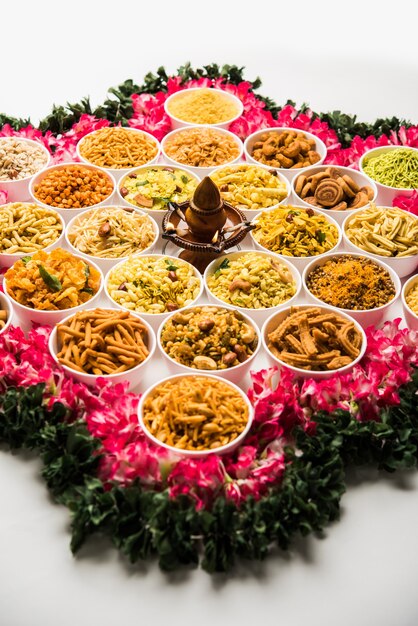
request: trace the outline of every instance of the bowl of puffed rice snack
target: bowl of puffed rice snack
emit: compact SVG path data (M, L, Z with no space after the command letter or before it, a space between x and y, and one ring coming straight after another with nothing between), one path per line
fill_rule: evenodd
M26 201L30 199L29 186L30 182L35 175L49 165L51 160L51 155L45 146L37 141L21 137L9 136L11 137L0 137L0 191L5 191L7 194L7 202Z

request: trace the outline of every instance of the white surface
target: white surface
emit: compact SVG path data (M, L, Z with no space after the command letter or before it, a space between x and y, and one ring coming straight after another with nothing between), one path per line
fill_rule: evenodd
M275 553L262 565L244 564L230 576L208 576L199 570L168 577L160 573L155 563L130 567L107 542L90 541L76 560L69 553L69 513L65 508L52 504L39 475L41 464L0 450L0 486L2 501L0 520L0 626L74 626L128 624L229 624L281 624L285 626L415 626L418 621L417 577L418 573L418 474L379 477L371 471L342 498L342 520L327 529L325 542L312 538L300 542L290 557ZM163 64L171 71L189 59L195 66L215 62L246 65L248 78L263 78L261 93L282 102L289 98L301 103L306 100L317 110L339 109L358 114L359 119L372 120L381 115L417 118L418 96L416 41L416 8L404 0L378 7L364 3L306 2L285 4L270 0L261 3L211 1L210 5L182 0L156 5L125 1L114 5L91 3L52 4L43 1L2 6L2 47L4 55L0 93L0 110L16 116L32 116L34 120L47 114L53 102L59 104L91 94L93 105L103 101L107 87L131 77L140 83L145 73ZM71 32L76 37L72 43L67 38Z

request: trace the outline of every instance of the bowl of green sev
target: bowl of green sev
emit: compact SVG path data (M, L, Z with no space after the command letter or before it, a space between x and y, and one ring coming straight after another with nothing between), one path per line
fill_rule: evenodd
M394 198L399 195L410 196L418 189L418 149L412 147L395 145L397 146L383 146L372 149L364 153L359 162L359 167L360 171L376 184L378 191L377 201L378 205L391 206Z

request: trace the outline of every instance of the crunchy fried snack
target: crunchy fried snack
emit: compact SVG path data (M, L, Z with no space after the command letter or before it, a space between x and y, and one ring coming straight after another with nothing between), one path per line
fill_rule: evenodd
M48 253L41 250L30 256L24 257L7 270L5 275L7 292L15 301L24 306L39 310L61 310L74 307L84 303L91 299L99 290L101 279L100 273L93 267L78 257L61 248L57 248Z
M268 347L274 356L290 365L301 369L315 371L325 371L337 369L349 364L359 356L362 345L362 338L361 334L353 322L331 311L327 312L315 307L301 309L293 307L284 321L273 331L268 334Z
M237 116L239 112L238 105L225 94L216 89L211 89L204 88L192 90L186 89L177 93L170 101L167 106L169 114L183 121L194 124L219 124L231 120Z
M161 333L161 344L166 354L179 363L188 367L200 370L224 370L238 365L249 358L257 347L258 339L253 325L247 323L239 312L213 306L200 306L187 311L176 313L166 321Z
M2 309L0 309L0 332L2 331L5 326L7 322L7 311Z
M158 385L146 399L143 406L143 421L149 432L161 442L182 450L213 450L234 441L245 428L249 417L248 406L241 394L227 382L202 376L186 376L182 378L167 381Z
M17 202L4 205L0 209L0 253L10 254L29 253L45 248L53 244L61 235L63 228L60 218L56 211L49 209L45 209L34 203L25 203Z
M101 376L123 372L131 369L145 360L149 354L147 330L140 320L126 311L97 309L90 311L82 311L77 313L65 323L57 325L58 345L59 349L57 355L59 362L77 371Z
M210 176L220 190L222 199L240 210L256 210L270 207L278 204L286 198L287 192L286 184L278 177L276 170L268 170L262 167L251 164L240 163L227 166L213 172Z
M254 144L250 153L255 160L272 167L278 168L293 169L311 166L318 162L321 158L319 154L316 150L316 144L314 139L305 135L305 133L289 129L290 130L277 131L273 130L264 132Z
M302 174L295 180L295 192L300 198L316 207L335 210L343 210L359 208L366 205L373 199L374 193L372 188L367 185L360 188L350 175L344 174L336 168L328 167L327 168L312 175Z
M315 256L329 251L337 245L339 233L337 228L324 214L315 213L313 209L305 209L296 206L284 205L272 210L264 211L256 217L256 228L251 232L258 243L272 252L291 257L300 257Z
M418 315L418 283L415 283L406 295L405 300L408 306L415 315Z
M349 219L346 225L345 234L352 243L363 250L385 257L404 257L418 255L418 220L414 215L396 207L388 208L382 208L372 204L369 208L355 214Z
M168 157L174 161L187 166L200 167L213 167L229 163L239 157L240 151L238 145L239 139L234 140L231 136L217 129L207 128L202 128L188 128L180 130L171 136L164 144L164 149Z
M114 190L112 181L106 173L98 169L94 169L81 165L68 164L56 169L46 170L46 174L34 187L34 196L40 201L49 206L60 208L73 209L90 207L100 203L110 196Z
M155 158L158 152L158 144L156 139L151 138L145 134L132 129L120 127L106 127L98 130L82 138L79 143L79 151L82 157L91 163L100 167L115 169L130 168L143 165Z
M122 258L133 254L137 254L150 246L155 240L158 234L154 232L153 225L149 217L127 208L117 207L103 207L105 208L94 209L81 216L67 233L68 239L73 246L84 253L96 257L110 259Z

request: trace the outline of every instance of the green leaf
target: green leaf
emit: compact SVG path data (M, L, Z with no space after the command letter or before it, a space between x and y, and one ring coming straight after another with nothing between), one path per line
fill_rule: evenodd
M42 264L38 265L40 275L42 279L49 289L55 292L62 290L62 285L59 279L55 276L49 273Z
M26 265L31 259L33 257L29 256L25 256L21 258L22 262Z

